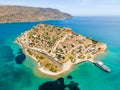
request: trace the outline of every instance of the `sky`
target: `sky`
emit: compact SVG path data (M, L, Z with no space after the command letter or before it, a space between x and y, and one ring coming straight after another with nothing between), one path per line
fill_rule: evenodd
M36 7L51 8L55 8L60 10L61 11L69 13L75 16L120 16L120 0L0 0L0 5L14 5L29 6Z

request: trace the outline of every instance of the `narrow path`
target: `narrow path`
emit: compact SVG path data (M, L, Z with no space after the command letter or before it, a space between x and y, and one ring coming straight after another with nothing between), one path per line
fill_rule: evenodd
M60 42L64 42L64 41L67 37L68 35L72 35L70 34L66 34L62 40L59 40L55 46L52 51L53 53L55 51Z

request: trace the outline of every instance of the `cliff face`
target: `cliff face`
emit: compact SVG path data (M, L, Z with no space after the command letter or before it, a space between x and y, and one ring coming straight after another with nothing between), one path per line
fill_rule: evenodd
M70 14L64 13L56 9L48 8L37 8L33 7L17 6L0 6L0 23L9 22L17 22L36 21L45 20L56 19L71 18L72 16Z

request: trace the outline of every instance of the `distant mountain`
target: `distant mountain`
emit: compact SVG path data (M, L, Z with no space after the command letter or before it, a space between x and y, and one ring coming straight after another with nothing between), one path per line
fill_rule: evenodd
M41 8L33 7L19 6L15 6L3 5L5 6L0 6L0 23L13 22L23 22L34 21L47 20L58 19L71 18L72 16L70 14L64 13L56 9L48 8Z

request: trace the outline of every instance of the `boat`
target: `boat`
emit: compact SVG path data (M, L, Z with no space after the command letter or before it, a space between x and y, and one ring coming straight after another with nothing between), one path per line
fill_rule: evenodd
M93 63L98 67L103 70L107 72L110 72L110 68L103 64L105 63L98 61L94 61Z

